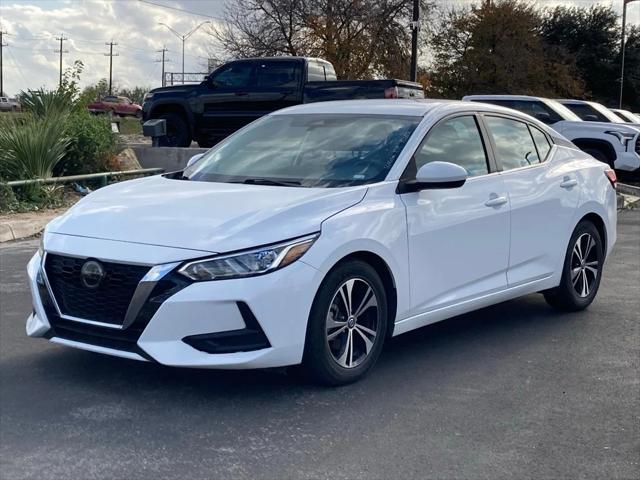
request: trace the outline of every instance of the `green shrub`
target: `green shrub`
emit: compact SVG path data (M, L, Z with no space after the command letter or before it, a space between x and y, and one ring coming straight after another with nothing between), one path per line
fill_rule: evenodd
M7 119L0 120L0 176L8 180L43 178L51 177L55 167L65 155L70 142L66 134L64 121L60 115L51 114L44 117L40 117L33 115L28 115L19 120Z
M115 153L117 146L116 136L111 132L110 123L106 117L92 115L87 111L81 110L72 113L65 121L65 133L71 139L64 157L54 171L56 175L69 175L101 172L106 170L109 161Z
M10 188L7 184L0 181L0 213L3 213L15 210L18 205L18 201L11 187Z

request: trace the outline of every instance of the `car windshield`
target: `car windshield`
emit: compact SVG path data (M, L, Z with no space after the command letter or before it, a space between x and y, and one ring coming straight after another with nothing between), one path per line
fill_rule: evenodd
M568 108L566 106L555 100L549 99L543 99L544 103L551 108L557 113L565 120L570 121L582 121L582 119Z
M640 123L640 117L626 110L614 110L615 113L621 118L631 123Z
M589 105L600 113L607 118L610 122L615 123L625 123L625 120L624 120L613 112L600 103L590 102Z
M284 114L263 117L210 150L197 162L183 172L183 179L201 181L311 187L339 187L366 184L384 180L390 169L420 121L422 117L404 116L348 114Z

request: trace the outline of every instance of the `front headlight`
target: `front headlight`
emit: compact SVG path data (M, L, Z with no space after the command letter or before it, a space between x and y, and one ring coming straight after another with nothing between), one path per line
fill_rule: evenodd
M610 130L603 133L608 134L616 137L625 147L625 149L628 145L630 141L634 139L636 135L635 133L627 132L616 130Z
M318 233L284 243L237 253L200 260L188 263L178 270L179 273L194 281L206 281L244 277L262 274L284 267L294 262L304 255L318 237Z
M38 252L41 259L43 258L44 254L44 231L41 235L39 245Z

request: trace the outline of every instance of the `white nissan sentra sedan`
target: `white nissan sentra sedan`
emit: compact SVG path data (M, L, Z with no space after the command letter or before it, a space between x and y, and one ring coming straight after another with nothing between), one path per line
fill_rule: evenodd
M452 316L539 291L553 307L573 311L587 308L598 291L604 262L616 239L615 173L534 118L499 106L463 102L386 100L315 103L281 110L256 121L208 151L183 171L115 184L92 193L46 227L41 248L28 265L34 310L27 322L28 335L95 352L175 366L237 369L302 365L318 382L340 385L360 378L376 363L386 339Z

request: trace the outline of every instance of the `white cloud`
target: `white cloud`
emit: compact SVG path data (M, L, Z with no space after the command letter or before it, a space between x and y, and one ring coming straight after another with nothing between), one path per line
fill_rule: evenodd
M0 26L10 34L4 37L9 46L4 49L4 82L7 93L14 95L23 89L56 86L59 78L59 56L54 51L59 49L59 43L54 39L62 34L70 40L64 41L63 69L72 65L74 60L82 60L85 66L81 84L86 85L108 77L109 68L108 47L105 43L112 40L118 44L113 51L119 55L113 59L114 83L123 86L158 86L161 81L161 64L155 61L161 56L156 52L165 45L168 49L166 71L181 71L181 41L158 23L166 23L179 33L185 33L207 19L131 0L0 0ZM212 41L202 28L186 41L184 69L188 72L200 72L206 70L207 56ZM189 9L209 15L220 16L223 4L218 1L189 1L153 0L158 3Z

